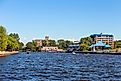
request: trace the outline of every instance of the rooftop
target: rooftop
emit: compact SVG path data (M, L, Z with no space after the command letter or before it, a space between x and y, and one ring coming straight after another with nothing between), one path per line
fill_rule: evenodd
M97 36L106 36L113 37L113 35L109 34L104 34L100 33L102 34L94 34L90 35L91 37L94 36L94 37Z

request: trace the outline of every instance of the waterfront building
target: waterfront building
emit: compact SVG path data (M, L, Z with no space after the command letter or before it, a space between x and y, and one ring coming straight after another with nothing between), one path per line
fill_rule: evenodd
M58 47L48 46L50 47L45 46L47 47L42 47L41 51L50 52L62 52L63 50L62 49L58 49Z
M73 44L69 45L67 49L67 52L72 52L81 50L80 49L80 42L78 41L74 41Z
M34 40L36 43L36 47L41 47L42 45L42 40L41 39L38 39Z
M94 34L89 36L92 38L92 43L95 44L99 42L100 41L105 42L103 43L110 45L113 49L114 47L114 36L109 34L104 34L100 33L102 34Z

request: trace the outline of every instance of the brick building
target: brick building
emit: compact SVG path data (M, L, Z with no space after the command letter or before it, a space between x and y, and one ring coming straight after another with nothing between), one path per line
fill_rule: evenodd
M37 46L37 47L41 47L42 45L42 40L40 39L35 39L37 40L33 40L36 42Z
M100 33L102 34L94 34L89 36L92 38L92 43L95 44L99 41L103 41L104 43L110 45L113 49L114 47L114 36L109 34L104 34Z

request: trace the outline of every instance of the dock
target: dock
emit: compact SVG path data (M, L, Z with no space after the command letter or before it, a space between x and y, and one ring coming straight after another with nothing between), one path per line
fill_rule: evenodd
M121 52L100 52L96 51L98 52L86 51L87 52L81 51L77 51L74 53L86 54L101 54L114 55L121 55Z

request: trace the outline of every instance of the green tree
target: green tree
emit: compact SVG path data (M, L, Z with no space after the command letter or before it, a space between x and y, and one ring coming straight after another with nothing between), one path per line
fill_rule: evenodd
M14 38L10 36L6 36L8 37L7 44L7 50L10 51L15 51L19 50L19 46L18 41Z
M46 40L42 40L42 44L43 46L47 46L47 41Z
M56 41L54 40L42 40L42 45L45 46L56 46Z
M61 39L57 41L59 49L65 49L66 48L66 44L64 40L62 39Z
M10 33L9 36L17 40L17 41L19 45L19 50L22 50L22 47L25 45L23 43L19 41L20 39L19 34L15 33Z
M54 40L48 40L49 44L48 42L48 46L56 46L56 41Z
M79 50L84 51L89 50L89 46L91 46L92 42L92 38L90 37L83 37L85 38L81 38L80 43L80 45L81 49Z
M61 39L57 41L58 45L59 48L62 49L66 50L70 44L73 44L73 42L68 40L64 41L66 40Z
M66 48L68 48L68 46L73 44L73 42L68 40L65 41L66 45Z
M19 42L19 50L23 50L22 49L24 45L24 43L23 42Z
M36 47L37 49L36 44L33 40L32 42L28 42L26 45L26 49L33 51L36 51Z
M0 51L5 51L7 47L7 36L5 27L1 26L0 27Z
M121 48L121 40L116 41L114 42L115 48Z
M18 41L20 40L20 38L18 34L16 33L11 33L8 35L14 38Z
M89 46L86 44L81 44L80 46L81 48L80 49L81 51L85 51L89 50Z

